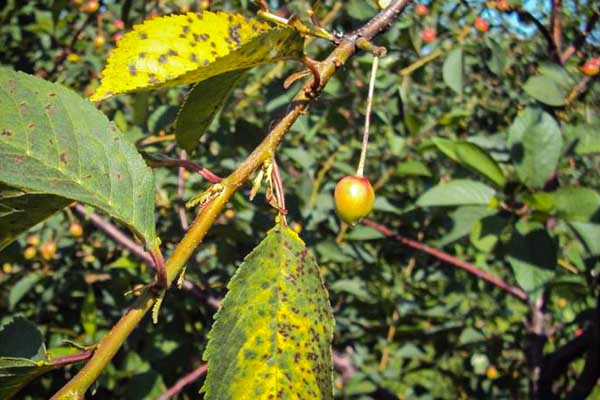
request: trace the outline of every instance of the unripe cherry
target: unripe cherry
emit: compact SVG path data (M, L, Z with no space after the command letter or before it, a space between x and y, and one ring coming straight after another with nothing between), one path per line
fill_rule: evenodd
M373 210L375 199L374 191L371 184L367 178L355 175L353 176L345 176L336 184L334 195L334 199L336 211L341 220L350 225L357 223L361 219L367 216Z
M31 246L28 246L24 251L23 255L26 260L30 260L36 257L37 253L37 249L35 247Z
M489 22L484 18L478 17L475 21L474 25L477 30L481 32L487 32L489 29Z
M581 68L582 73L583 73L588 76L594 76L600 73L600 57L596 57L589 60L585 62L585 63Z
M106 41L106 39L104 35L99 35L95 37L94 42L94 46L99 49L100 48L101 48L105 45Z
M496 2L496 6L498 10L503 11L507 11L510 9L510 5L507 0L499 0Z
M428 15L429 10L427 6L423 4L417 4L415 7L415 13L420 17L424 17Z
M69 228L69 232L71 235L72 236L77 238L82 236L83 232L83 228L79 223L73 222L75 223L70 224Z
M98 11L100 5L98 0L88 0L83 6L82 11L88 14L93 14Z
M429 28L424 28L422 32L421 33L421 38L425 43L429 43L433 42L436 38L436 33L433 29Z
M56 244L54 241L50 240L45 243L44 243L40 249L40 253L43 259L47 261L51 261L54 256L56 252Z
M489 366L486 370L486 375L488 379L493 380L497 378L498 378L499 374L497 369L493 366Z
M115 19L113 22L113 26L116 30L120 30L124 29L125 25L123 20L119 19Z

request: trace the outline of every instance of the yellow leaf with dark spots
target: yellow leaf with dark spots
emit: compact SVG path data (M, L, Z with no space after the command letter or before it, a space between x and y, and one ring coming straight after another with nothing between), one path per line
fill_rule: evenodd
M92 101L99 101L117 94L194 83L232 70L245 69L258 65L286 58L301 58L303 54L303 38L295 28L276 27L264 22L234 13L204 11L200 13L191 13L154 18L137 25L120 39L109 57L107 66L102 73L102 81L100 86L91 98Z
M331 344L334 322L327 292L323 285L317 264L297 234L288 227L278 226L269 231L268 235L246 258L228 285L229 290L215 319L215 323L209 335L209 341L204 357L208 362L208 372L204 387L206 400L266 400L273 399L306 400L329 400L333 398Z

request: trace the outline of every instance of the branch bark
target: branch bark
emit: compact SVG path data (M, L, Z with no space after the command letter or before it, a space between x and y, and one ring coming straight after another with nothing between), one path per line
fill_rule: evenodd
M569 60L571 56L577 52L583 45L586 39L590 34L594 28L596 24L600 18L600 8L595 10L588 20L583 30L577 36L574 40L571 45L564 50L561 55L561 63L564 64Z
M486 272L478 268L474 265L465 261L461 260L442 251L431 247L418 241L407 238L396 233L387 227L369 219L364 219L361 223L378 231L387 237L393 239L406 246L428 254L455 267L462 269L499 288L511 295L524 302L528 302L529 296L522 289L510 285L501 279Z
M555 49L561 60L560 56L562 49L562 0L552 0L552 2L550 28Z
M337 46L326 59L318 64L318 71L320 75L320 86L313 89L312 81L308 81L292 100L286 114L275 123L267 136L239 167L230 175L222 181L222 191L202 209L166 263L167 280L169 284L173 282L201 242L223 208L241 185L248 180L252 173L263 165L266 160L272 158L281 141L292 125L308 108L334 74L356 51L356 41L360 38L371 39L388 28L412 0L396 0L372 19L365 25L341 40ZM62 399L83 399L86 391L98 377L115 355L131 332L135 329L154 304L156 296L151 288L145 290L129 309L100 342L93 356L81 370L61 389L52 398L53 400Z

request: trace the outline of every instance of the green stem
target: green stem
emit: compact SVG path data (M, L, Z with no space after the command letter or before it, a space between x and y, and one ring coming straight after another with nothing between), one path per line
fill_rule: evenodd
M221 182L223 190L205 206L196 218L165 264L167 276L167 281L169 285L175 280L197 247L201 242L223 208L239 187L248 180L252 173L262 166L265 160L272 158L279 144L292 125L307 109L310 104L319 93L312 92L310 98L305 94L313 89L309 80L293 99L285 116L278 121L260 144L236 170ZM83 399L86 391L112 359L129 335L153 306L155 299L153 289L147 288L100 342L94 354L82 369L62 388L51 399ZM413 0L396 0L386 9L376 16L364 26L344 39L318 67L321 77L320 91L333 75L356 51L356 40L361 37L370 39L385 30L407 6Z

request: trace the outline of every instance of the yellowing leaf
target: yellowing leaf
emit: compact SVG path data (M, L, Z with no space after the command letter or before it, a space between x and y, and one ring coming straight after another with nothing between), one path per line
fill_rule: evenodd
M229 284L229 291L224 300L209 336L209 341L204 357L208 362L208 372L204 387L206 400L218 399L255 400L280 399L313 400L332 399L332 363L330 346L334 323L327 293L323 285L316 262L296 233L287 227L278 226L269 231L268 235L246 258Z
M148 20L123 36L109 57L107 66L102 73L102 83L90 100L98 101L120 93L174 86L198 82L228 71L243 69L285 58L300 58L303 54L303 39L295 28L274 27L269 24L233 13L203 11L205 12L167 16Z

